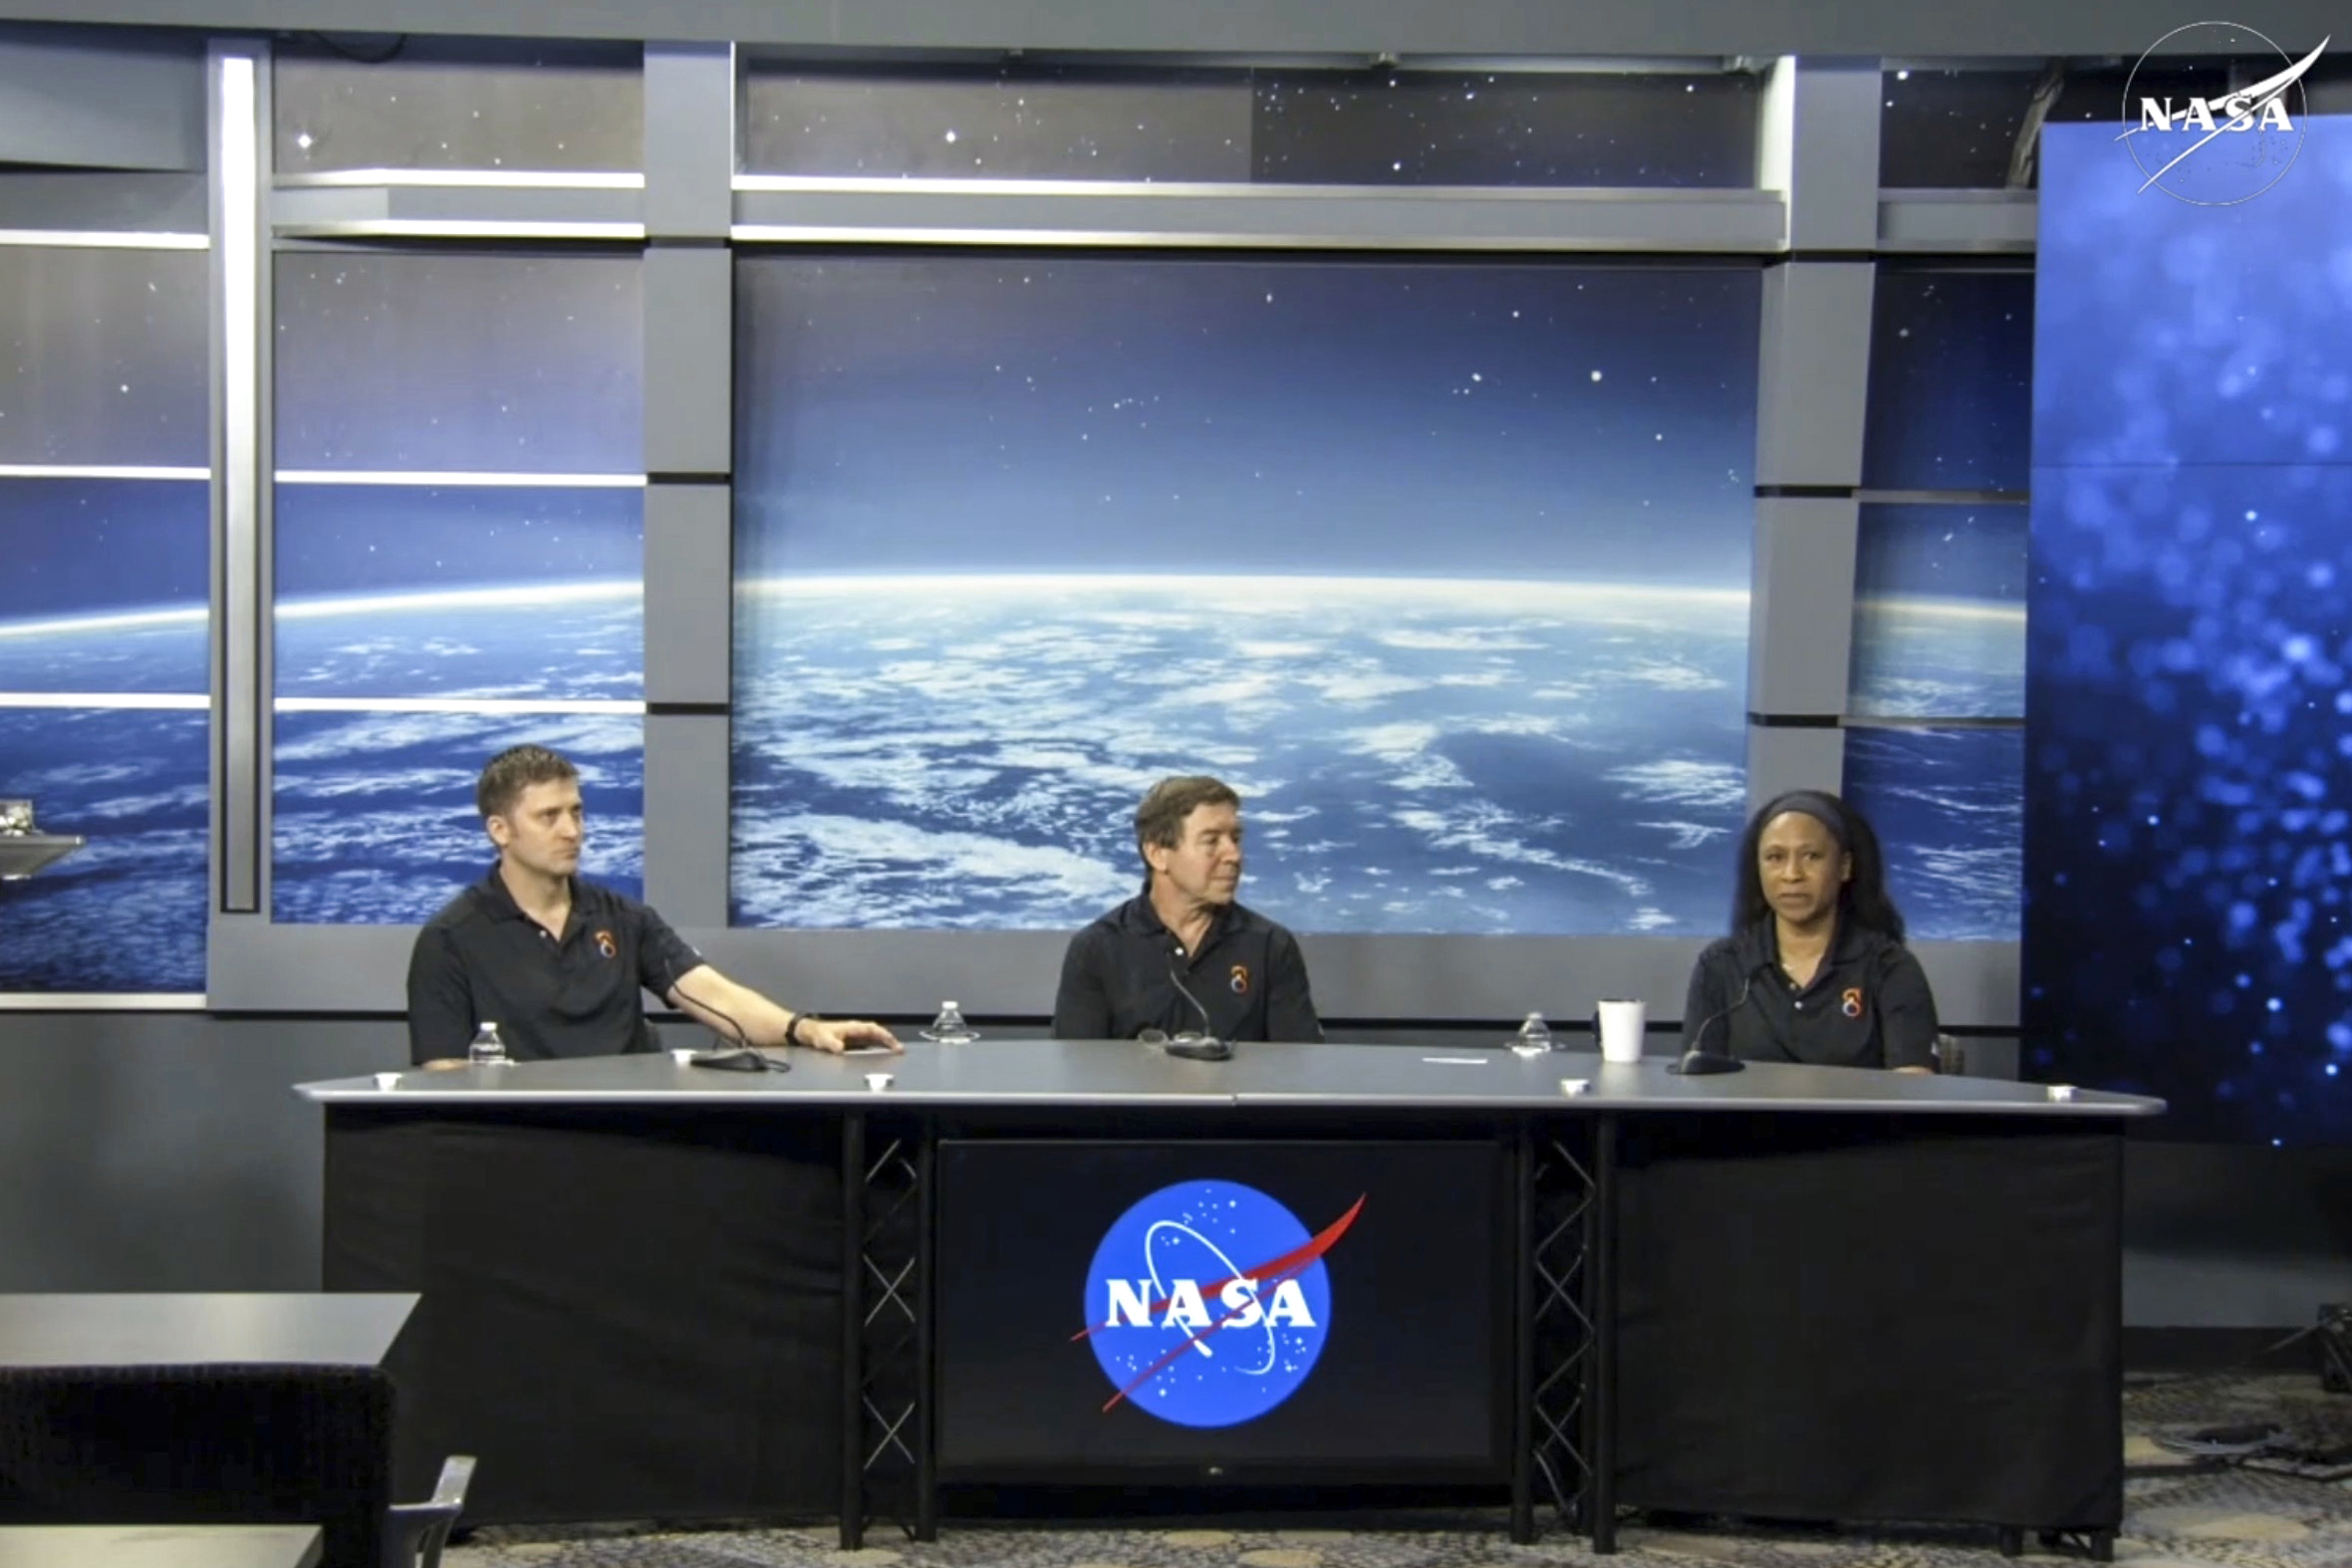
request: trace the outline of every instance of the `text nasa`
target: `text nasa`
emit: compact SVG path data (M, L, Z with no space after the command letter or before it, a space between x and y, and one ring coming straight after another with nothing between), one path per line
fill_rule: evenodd
M1106 1279L1108 1302L1105 1327L1252 1328L1263 1325L1318 1326L1297 1280L1285 1279L1276 1284L1270 1301L1259 1301L1257 1280L1242 1276L1226 1280L1216 1294L1222 1313L1209 1311L1199 1282L1182 1278L1159 1287L1151 1280ZM1162 1314L1155 1321L1153 1307L1160 1291L1167 1293Z
M2142 130L2165 131L2194 129L2210 133L2244 131L2256 128L2292 131L2294 128L2281 97L2273 96L2258 102L2245 95L2207 100L2193 98L2177 111L2171 98L2141 100Z

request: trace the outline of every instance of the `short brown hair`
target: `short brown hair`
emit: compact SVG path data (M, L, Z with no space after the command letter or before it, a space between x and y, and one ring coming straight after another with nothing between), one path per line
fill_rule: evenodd
M510 748L493 757L484 768L477 783L476 799L478 811L485 822L492 817L509 815L524 792L532 785L579 780L578 770L569 760L548 748L527 744Z
M1136 812L1135 823L1140 855L1154 845L1172 849L1180 842L1183 823L1193 811L1203 806L1241 806L1240 797L1232 788L1212 776L1178 776L1165 779L1153 787Z

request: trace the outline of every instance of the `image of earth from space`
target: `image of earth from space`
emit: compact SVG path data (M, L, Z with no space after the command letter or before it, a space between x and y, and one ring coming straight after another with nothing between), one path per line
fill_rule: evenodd
M738 599L732 901L740 924L1067 929L1083 923L1141 886L1131 815L1148 787L1170 773L1214 772L1243 795L1249 860L1242 898L1298 929L1330 931L1584 933L1712 929L1723 902L1723 865L1744 813L1745 595L1543 582L1032 576L822 580L748 585Z
M1212 770L1244 793L1251 839L1244 898L1301 930L1583 934L1719 929L1744 796L1745 596L1725 591L1510 582L948 577L746 584L740 591L734 735L733 908L739 923L846 927L1074 928L1140 886L1129 821L1143 790L1171 771ZM470 795L482 759L521 738L558 747L584 767L592 818L587 874L633 894L643 886L643 723L634 712L503 714L281 710L276 716L272 915L281 921L402 923L421 920L489 862ZM16 990L182 991L202 988L209 725L201 708L0 709L0 794L35 798L44 828L87 835L90 845L33 881L11 885L0 984ZM280 607L279 695L634 700L642 695L642 601L634 583L517 586L496 606L457 594ZM2016 930L2017 740L2002 730L1919 727L1855 732L1847 788L1882 826L1899 895L1920 936L1999 936ZM2014 641L1997 616L1896 602L1866 612L1857 663L1857 711L1991 715L2014 710ZM183 611L0 626L0 690L193 695L204 690L204 617Z

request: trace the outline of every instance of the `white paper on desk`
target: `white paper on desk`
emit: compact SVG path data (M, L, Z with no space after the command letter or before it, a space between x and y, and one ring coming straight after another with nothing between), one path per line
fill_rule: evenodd
M877 1044L861 1044L847 1047L841 1054L847 1056L888 1055L897 1054L891 1047Z
M1425 1063L1444 1065L1486 1065L1490 1059L1482 1057L1461 1057L1426 1056L1422 1059Z

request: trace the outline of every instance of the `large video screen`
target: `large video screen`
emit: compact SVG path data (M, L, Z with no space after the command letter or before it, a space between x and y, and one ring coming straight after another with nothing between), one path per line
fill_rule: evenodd
M1214 1478L1235 1484L1343 1472L1363 1479L1500 1479L1505 1449L1504 1161L1493 1143L944 1142L939 1150L937 1235L938 1463L947 1479Z
M1139 885L1132 812L1160 776L1214 772L1243 794L1253 856L1245 899L1308 932L1714 933L1721 921L1723 856L1742 825L1759 279L1753 268L1078 257L776 257L739 261L732 919L749 926L1058 929L1082 926Z
M2025 1023L2028 1073L2165 1096L2170 1135L2303 1145L2352 1141L2352 821L2341 796L2352 745L2352 321L2342 293L2352 270L2352 123L2302 118L2291 166L2279 137L2234 132L2200 153L2206 184L2151 186L2110 126L2054 127L2044 132L2027 673ZM2186 200L2235 172L2243 189L2229 205ZM2176 133L2162 157L2199 138Z

